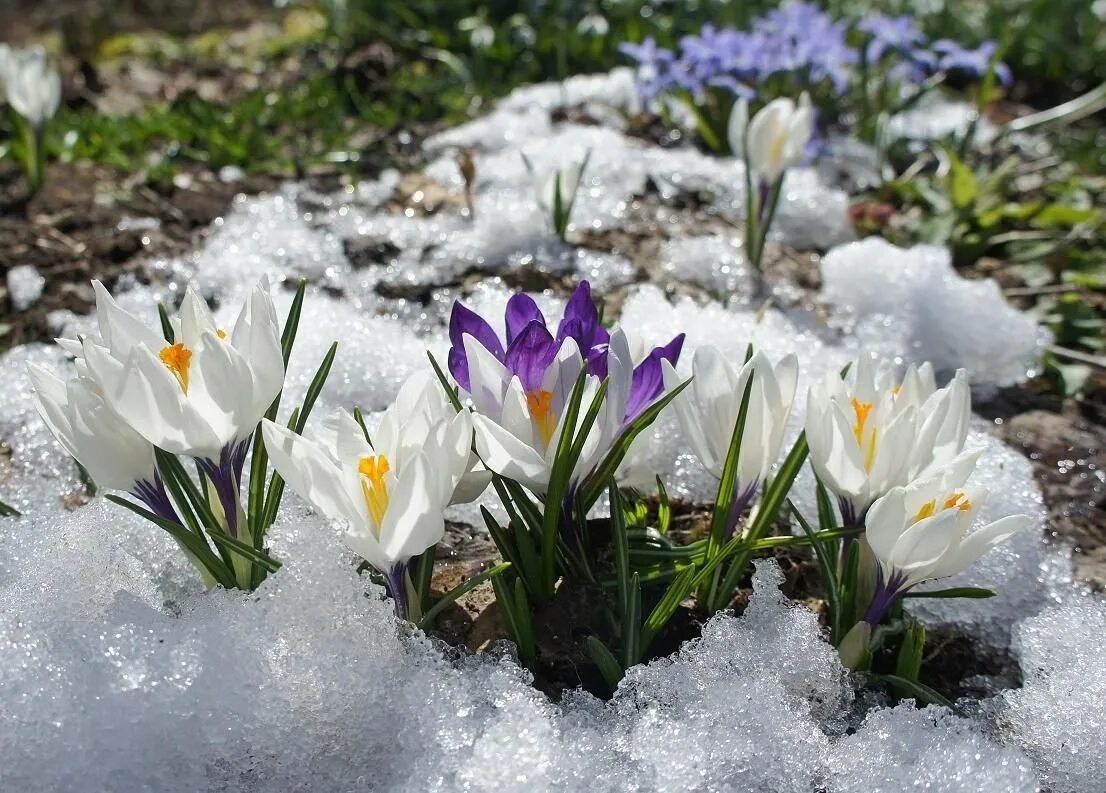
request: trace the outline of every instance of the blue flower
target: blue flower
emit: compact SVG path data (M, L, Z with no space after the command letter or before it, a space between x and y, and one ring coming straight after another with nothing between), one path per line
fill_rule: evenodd
M937 57L937 69L946 72L963 72L976 77L983 77L988 73L998 45L992 41L986 41L974 49L966 48L958 43L948 39L935 41L932 48ZM997 62L994 67L996 76L1002 85L1010 85L1012 81L1012 73L1005 63Z
M910 58L918 47L925 44L926 38L910 15L903 15L894 17L882 14L875 14L859 22L858 29L869 34L870 38L866 48L866 55L868 62L874 64L889 52L899 53Z

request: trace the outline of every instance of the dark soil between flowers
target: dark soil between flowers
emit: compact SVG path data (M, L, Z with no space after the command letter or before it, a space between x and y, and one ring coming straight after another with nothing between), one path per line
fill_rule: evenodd
M590 582L562 580L554 599L534 612L536 656L528 665L536 687L556 702L567 692L582 688L603 699L613 694L586 649L587 637L596 636L612 647L617 647L617 607L613 590ZM1019 687L1022 675L1011 654L988 647L968 632L950 625L929 631L925 643L922 682L953 701L961 697L983 698L1000 688ZM430 633L453 647L477 653L510 638L488 583L473 590L440 616ZM433 592L440 595L499 560L493 544L484 536L453 523L439 549ZM808 548L777 548L772 555L785 577L781 589L785 596L814 610L825 627L826 614L817 567ZM678 651L685 642L697 639L708 617L690 600L684 602L663 632L653 641L646 662L666 657ZM710 517L709 505L674 502L671 537L679 541L689 541L705 535ZM751 593L751 566L728 608L737 616L745 612ZM599 580L614 578L609 560L599 559ZM591 522L594 537L600 537L610 526L604 519ZM643 610L647 613L660 592L646 590ZM875 659L878 666L894 670L894 656ZM782 524L776 533L791 533Z
M20 171L10 165L0 171L0 273L22 265L33 265L46 280L42 298L23 312L15 312L8 299L6 282L0 280L0 317L9 330L0 337L0 350L26 342L45 340L52 335L48 320L50 313L61 308L86 313L94 302L89 280L99 278L110 288L123 276L130 275L140 281L149 281L151 275L145 264L158 258L184 254L194 249L210 231L212 222L227 211L235 195L274 189L280 180L270 177L253 177L228 185L202 172L178 185L158 188L139 184L128 185L126 175L105 167L57 163L49 166L42 192L29 201Z

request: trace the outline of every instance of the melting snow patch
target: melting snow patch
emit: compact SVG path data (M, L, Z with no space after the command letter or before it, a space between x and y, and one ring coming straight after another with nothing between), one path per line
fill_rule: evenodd
M946 248L920 245L906 250L874 237L833 249L823 258L823 297L839 309L851 311L856 319L855 333L862 343L886 356L931 361L937 370L949 375L959 366L967 369L974 384L1000 386L1021 382L1037 368L1046 336L1033 319L1007 304L993 280L968 281L954 271Z
M1035 793L1039 788L1030 762L1020 751L999 744L981 733L977 725L968 720L955 716L945 709L932 706L919 710L909 701L891 709L882 709L872 712L858 731L838 742L830 756L830 793L862 793L921 790L931 793Z
M1006 692L999 699L999 721L1009 739L1022 747L1040 765L1047 788L1055 793L1078 793L1102 790L1106 777L1106 748L1103 743L1106 718L1106 605L1092 596L1072 595L1063 602L1022 623L1015 636L1024 679L1022 688Z
M961 622L998 647L1014 639L1027 684L992 703L1002 746L987 732L990 722L904 706L874 710L856 733L842 738L853 690L811 612L782 598L776 565L759 563L752 602L743 617L717 616L677 654L633 669L608 704L577 691L556 705L537 692L506 646L481 657L454 652L395 622L381 596L328 526L290 494L270 539L284 566L253 595L202 591L192 569L164 534L100 498L69 514L60 497L82 489L75 466L65 459L30 405L24 367L31 361L68 374L72 367L57 348L26 344L0 357L0 436L13 450L0 472L1 495L29 516L3 522L0 537L0 776L5 788L24 790L211 790L552 791L831 790L1029 791L1037 787L1033 763L1051 790L1101 793L1106 611L1098 601L1071 595L1066 562L1041 544L1044 513L1028 462L976 427L968 443L988 447L976 479L997 494L987 509L1031 514L1035 525L950 583L997 586L1001 596L977 602L916 601L910 605L928 620ZM463 282L468 305L499 323L509 291L495 276L529 268L591 279L599 295L640 275L625 255L572 247L555 239L538 210L520 150L541 167L569 164L593 152L573 219L578 231L620 228L635 197L655 188L664 202L702 191L712 212L740 220L743 177L738 163L685 148L661 149L604 127L552 123L552 110L581 102L632 109L632 83L614 73L516 92L489 117L442 134L426 145L437 156L424 173L456 198L464 185L449 148L473 147L476 153L475 218L462 216L455 201L431 215L397 214L387 205L401 178L393 171L337 196L307 196L301 187L238 202L195 256L157 264L153 287L131 282L118 301L156 327L155 299L172 300L190 280L216 301L219 322L258 277L312 282L286 384L285 410L300 398L332 340L339 349L313 423L339 407L381 410L429 349L444 361L445 317ZM973 383L999 385L1017 381L1036 366L1042 340L1034 323L1005 304L993 284L959 279L942 250L867 240L837 248L825 257L825 298L856 313L851 329L826 330L809 314L670 299L654 285L625 289L620 321L643 349L687 332L681 371L688 371L695 348L710 342L738 361L751 341L773 359L796 352L800 390L865 349L971 371ZM781 242L819 249L850 238L845 195L801 168L789 174L778 217ZM669 227L660 262L669 275L725 296L748 282L737 237L687 236ZM633 449L640 472L664 472L673 496L711 499L716 483L684 449L677 422L666 414ZM353 266L342 243L360 239L380 249ZM800 509L813 516L811 478L804 473L795 496ZM65 335L96 330L90 318L62 315ZM548 293L534 296L548 315L562 302ZM287 311L292 293L274 286L279 314ZM788 436L797 436L804 402L799 397ZM455 514L475 521L475 506Z
M12 308L15 312L25 311L38 301L42 294L45 283L45 279L33 265L20 265L10 269L7 274L7 289Z

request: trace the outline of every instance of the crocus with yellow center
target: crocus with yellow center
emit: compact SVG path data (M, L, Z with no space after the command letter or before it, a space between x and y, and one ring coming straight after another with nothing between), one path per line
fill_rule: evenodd
M78 357L78 368L94 386L108 408L125 424L153 446L174 454L193 457L208 480L229 534L237 536L242 511L239 495L244 460L257 423L284 385L284 366L279 327L267 284L263 279L248 296L229 335L220 333L209 307L192 288L187 289L178 317L170 318L173 339L167 342L160 328L154 329L121 308L99 281L94 283L99 334L90 334L79 341L58 340L64 348Z
M909 367L900 381L888 365L877 366L872 357L864 354L851 368L847 379L834 372L810 388L807 401L806 432L812 465L820 480L838 499L845 524L860 525L871 503L894 487L905 485L926 473L947 464L963 450L970 419L970 394L964 373L959 371L946 387L937 389L931 366Z
M412 393L406 384L398 401L386 411L369 442L355 418L340 410L323 435L311 440L271 421L263 421L263 439L272 463L291 488L326 517L341 524L346 544L384 575L401 619L410 616L406 568L411 559L439 541L444 533L443 509L456 498L463 479L471 475L472 422L467 411L440 414L432 419L404 403L404 392Z
M924 581L944 578L962 572L989 550L1025 527L1030 518L1020 515L1005 517L973 530L973 522L988 496L987 489L966 484L979 458L979 452L966 452L954 459L947 467L918 479L907 486L893 488L873 504L867 514L865 537L879 568L877 584L864 620L872 627L878 625L895 601L911 588Z

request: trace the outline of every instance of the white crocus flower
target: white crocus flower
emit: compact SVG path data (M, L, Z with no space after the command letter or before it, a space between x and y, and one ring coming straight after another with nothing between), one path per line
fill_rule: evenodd
M590 157L590 152L579 164L567 167L551 167L537 168L524 156L524 163L530 175L538 205L545 217L549 219L555 233L563 239L570 221L572 210L579 187Z
M805 429L812 464L820 480L837 496L845 525L859 525L872 502L889 491L950 462L964 448L970 417L970 394L965 374L961 370L946 387L936 390L931 366L910 367L901 381L895 380L891 366L875 367L872 356L861 356L850 374L851 384L834 372L809 389Z
M406 619L408 610L406 569L410 559L436 544L444 534L443 510L450 502L468 469L473 425L465 410L427 426L421 418L407 423L408 408L393 406L384 416L370 443L353 417L343 411L338 414L332 444L310 440L266 419L263 423L264 444L274 466L291 488L324 515L345 525L344 540L350 548L386 576L399 616Z
M261 281L249 296L230 334L218 327L206 303L190 287L183 301L174 343L170 344L157 332L118 306L102 284L94 282L100 338L85 337L81 346L87 370L117 414L150 442L167 451L217 463L225 457L241 456L259 420L282 388L285 374L280 339L280 331L266 281Z
M962 572L989 550L1025 527L1030 519L1023 515L1009 516L974 530L970 527L988 495L987 489L966 484L979 456L979 452L967 452L958 457L944 469L930 474L905 487L894 488L874 503L867 515L865 537L881 572L876 592L865 620L874 627L880 621L896 598L921 581L944 578Z
M749 501L776 461L781 447L797 384L798 367L795 355L788 355L774 366L762 352L756 352L739 368L733 367L713 345L697 348L693 361L691 385L674 400L683 433L692 450L708 471L719 479L722 475L732 435L736 426L745 389L752 378L749 403L739 453L735 497L735 516ZM665 360L662 364L666 388L673 389L681 380L670 363Z
M562 207L562 211L566 211L571 205L579 185L581 173L580 168L551 168L553 169L532 172L531 176L537 201L544 214L551 217L558 204Z
M405 455L414 453L453 419L457 412L447 397L441 384L433 373L420 369L410 375L400 388L394 402L382 415L371 435L375 443L383 448L399 448ZM470 446L469 458L464 473L451 496L448 504L460 504L472 502L484 492L491 480L491 473L485 469ZM324 422L325 429L336 437L344 414L339 413L331 420ZM329 436L325 441L333 447L335 441Z
M466 333L464 344L469 363L470 391L475 409L474 421L477 451L489 469L540 494L547 491L560 438L565 430L566 409L577 378L584 367L584 361L576 342L570 337L565 338L543 376L540 387L527 392L518 376L513 374L475 338ZM608 389L597 419L589 430L570 476L570 490L591 472L611 447L620 432L629 396L633 365L625 335L617 329L611 335L608 357ZM587 374L577 424L571 431L575 435L601 385L599 377Z
M780 178L785 170L799 163L804 155L805 148L813 133L814 113L808 94L804 92L797 103L789 98L782 97L771 101L758 111L748 123L744 138L748 165L764 182L773 183ZM735 123L740 123L740 116L736 121L731 117L730 131L732 137Z
M29 368L36 407L43 420L65 450L83 466L99 487L130 492L155 484L156 478L154 451L152 445L111 411L93 385L86 378L77 378L65 382L33 363Z
M38 130L57 112L61 95L61 79L57 71L50 66L45 51L36 47L20 51L10 51L7 57L3 75L6 98L13 109L28 121L33 129Z
M728 120L727 135L731 153L737 158L745 158L745 140L749 119L749 105L747 99L740 98L735 101Z

